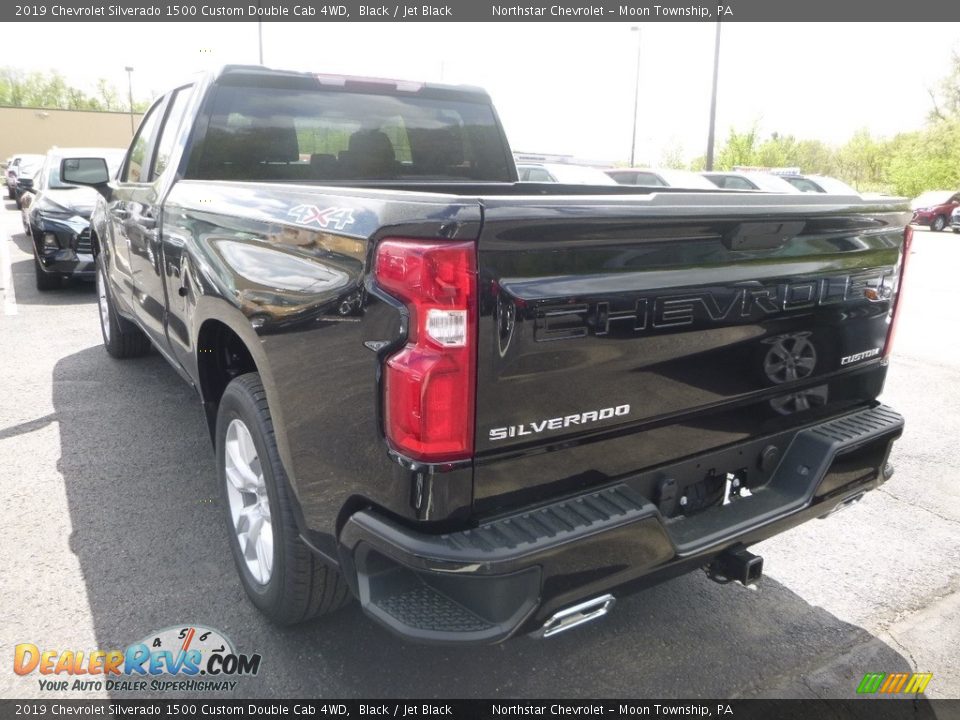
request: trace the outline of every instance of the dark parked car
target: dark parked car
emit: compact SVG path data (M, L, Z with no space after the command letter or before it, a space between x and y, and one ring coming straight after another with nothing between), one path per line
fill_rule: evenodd
M27 230L33 241L36 287L42 291L59 288L63 277L94 278L94 268L89 225L89 219L96 202L97 194L89 188L63 182L60 177L61 160L73 157L94 157L103 159L113 173L119 166L125 151L111 148L57 148L48 154L32 189L34 195L27 214Z
M927 226L934 231L942 231L951 221L952 212L960 205L960 193L954 193L947 197L933 197L931 203L915 209L910 222L917 225Z

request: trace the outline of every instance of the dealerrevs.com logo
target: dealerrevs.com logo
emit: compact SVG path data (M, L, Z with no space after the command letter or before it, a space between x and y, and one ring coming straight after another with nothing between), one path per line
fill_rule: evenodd
M61 650L43 648L31 643L22 643L15 646L13 670L19 676L36 676L41 691L177 692L233 691L242 677L256 675L260 670L261 655L237 653L232 643L223 633L211 628L194 625L167 628L151 634L123 650Z

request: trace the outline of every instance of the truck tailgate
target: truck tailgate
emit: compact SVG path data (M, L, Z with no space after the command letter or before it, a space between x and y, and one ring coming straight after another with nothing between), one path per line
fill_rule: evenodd
M745 439L779 432L873 403L882 388L886 368L884 352L897 291L906 216L900 201L869 201L853 197L664 193L641 197L483 198L484 222L479 244L480 303L475 490L477 509L490 512L603 483Z

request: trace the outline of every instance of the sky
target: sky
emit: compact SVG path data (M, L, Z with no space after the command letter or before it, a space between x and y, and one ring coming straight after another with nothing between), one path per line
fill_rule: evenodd
M655 165L672 151L689 160L706 152L715 23L646 23L633 32L629 23L267 23L263 24L264 64L278 68L484 86L491 94L514 151L560 154L624 163L630 156L638 42L640 61L636 164ZM756 124L763 138L774 132L841 144L861 127L883 137L921 127L931 107L928 93L949 70L951 51L960 51L960 23L723 23L722 31L717 116L718 145L731 129L745 130ZM83 34L82 52L8 55L4 61L29 70L58 70L72 83L91 91L102 76L126 92L125 66L133 66L134 97L147 100L194 72L225 63L258 62L258 23L45 23L17 26L28 47L41 37L48 48L77 47L78 32Z

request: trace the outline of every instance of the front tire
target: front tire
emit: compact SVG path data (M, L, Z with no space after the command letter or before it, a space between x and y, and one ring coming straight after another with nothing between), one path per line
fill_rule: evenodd
M101 253L96 259L96 286L100 324L104 346L109 355L118 359L125 359L143 356L150 351L150 339L138 328L118 315L109 290Z
M941 215L935 218L931 225L931 230L938 232L942 231L946 225L946 218Z
M216 430L217 468L232 553L245 591L253 604L277 624L289 625L332 612L345 604L351 598L346 582L336 569L327 565L302 542L294 515L293 495L279 456L270 414L259 373L250 373L235 378L227 387L219 403Z

